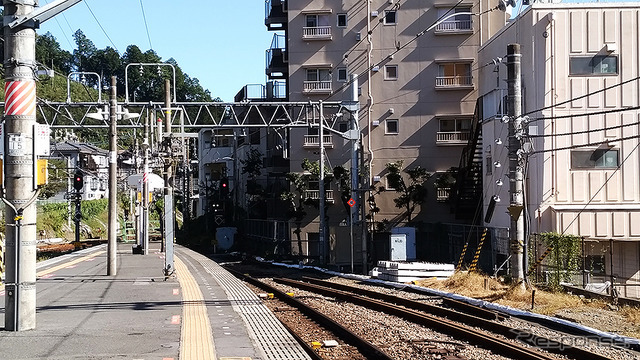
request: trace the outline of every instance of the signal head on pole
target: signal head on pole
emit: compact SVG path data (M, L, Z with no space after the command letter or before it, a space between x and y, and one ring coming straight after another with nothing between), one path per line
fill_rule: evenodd
M77 170L74 175L74 179L73 184L75 190L77 191L81 191L84 186L83 177L83 173L79 170Z

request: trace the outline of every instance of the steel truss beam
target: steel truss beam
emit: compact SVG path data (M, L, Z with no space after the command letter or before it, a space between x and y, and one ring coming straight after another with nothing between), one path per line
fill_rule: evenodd
M299 102L231 103L214 102L210 103L184 102L172 104L172 128L193 130L216 127L235 128L266 127L280 128L285 127L302 127L317 126L320 118L320 105L324 109L324 129L338 133L337 126L343 115L353 111L349 105L341 102ZM53 129L66 129L109 128L109 119L95 120L95 115L99 110L104 114L109 114L104 108L105 104L95 102L52 102L40 100L37 105L38 111L38 122L48 124ZM159 118L164 118L164 104L159 102L149 102L147 103L138 103L120 104L131 112L145 114L147 110L156 114ZM137 128L144 129L143 116L136 118L117 121L119 129ZM184 112L184 125L180 124L180 112ZM0 103L0 107L4 107L4 103Z

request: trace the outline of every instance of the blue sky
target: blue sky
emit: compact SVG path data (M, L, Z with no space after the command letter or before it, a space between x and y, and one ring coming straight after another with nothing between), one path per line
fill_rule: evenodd
M264 0L240 0L228 1L206 0L142 0L149 30L153 50L164 60L174 57L184 72L198 79L203 87L210 90L213 97L219 97L225 101L233 101L233 97L245 84L265 84L265 51L270 45L273 33L267 31L264 22ZM63 49L71 51L75 45L72 35L79 28L99 48L113 46L89 11L87 3L121 55L129 44L138 45L143 52L151 48L146 32L139 0L84 0L73 7L46 22L36 31L40 34L53 33ZM53 0L40 0L40 6L45 5Z

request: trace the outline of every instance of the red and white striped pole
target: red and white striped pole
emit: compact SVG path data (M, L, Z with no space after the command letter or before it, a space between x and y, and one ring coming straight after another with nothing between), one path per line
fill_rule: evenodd
M36 121L36 87L34 78L35 64L35 30L29 26L18 26L11 29L5 21L4 30L5 61L4 65L5 81L5 106L4 110L5 130L4 134L5 146L3 159L5 176L5 201L9 204L5 216L7 220L6 233L7 241L5 313L5 330L18 331L36 329L36 205L28 202L35 196L34 179L35 174L33 166L35 161L33 148L34 128ZM35 9L35 0L18 1L12 0L3 0L5 20L30 14Z

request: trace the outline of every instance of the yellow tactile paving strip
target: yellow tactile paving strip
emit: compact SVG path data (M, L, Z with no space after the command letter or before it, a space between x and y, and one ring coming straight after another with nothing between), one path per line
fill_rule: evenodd
M176 257L175 262L179 284L182 289L183 305L183 315L181 328L180 357L181 360L205 360L216 359L215 350L210 324L204 299L198 285L186 266L180 259Z
M97 251L86 256L67 262L61 264L45 270L36 273L36 278L53 273L61 269L68 267L95 257L107 252L105 251ZM0 286L0 291L4 290L4 282Z

